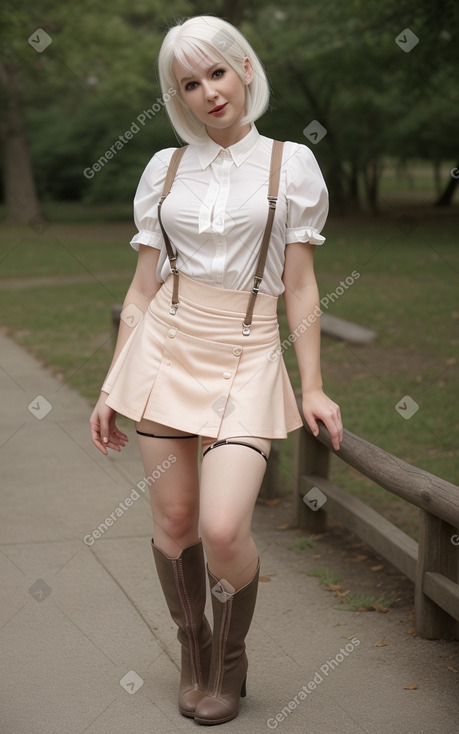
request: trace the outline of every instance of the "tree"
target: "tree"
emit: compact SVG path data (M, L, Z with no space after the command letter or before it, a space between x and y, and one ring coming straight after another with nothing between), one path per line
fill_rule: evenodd
M1 104L4 114L1 123L1 135L4 153L4 187L7 219L16 222L24 223L32 221L36 226L44 222L38 201L29 150L21 89L22 54L21 41L26 44L26 38L21 38L18 29L24 27L26 20L26 14L19 4L14 13L4 4L0 9L0 40L3 50L3 57L0 63Z

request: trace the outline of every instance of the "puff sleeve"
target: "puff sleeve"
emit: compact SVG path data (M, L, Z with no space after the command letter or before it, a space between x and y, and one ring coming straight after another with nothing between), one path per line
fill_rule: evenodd
M169 148L157 152L147 165L140 179L134 199L134 219L138 232L130 241L130 245L138 252L140 243L158 249L162 248L164 241L157 215L158 204L162 193L167 170L174 148Z
M286 244L297 242L310 243L318 246L326 240L320 233L328 216L328 191L316 158L310 149L306 145L295 144L295 149L288 160L287 173L287 215Z

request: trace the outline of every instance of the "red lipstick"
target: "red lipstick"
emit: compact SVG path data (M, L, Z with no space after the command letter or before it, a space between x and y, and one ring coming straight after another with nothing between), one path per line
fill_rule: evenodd
M214 107L212 110L210 110L208 114L217 114L223 111L227 104L226 102L225 104Z

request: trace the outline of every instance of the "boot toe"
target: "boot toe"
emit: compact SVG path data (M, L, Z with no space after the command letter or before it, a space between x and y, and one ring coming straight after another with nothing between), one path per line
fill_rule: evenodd
M238 707L233 707L223 700L210 696L204 696L196 707L194 718L197 723L208 725L216 724L225 722L235 718L238 714Z
M191 689L180 694L178 704L180 713L184 716L192 718L195 716L195 711L197 706L205 695L205 691L197 689Z

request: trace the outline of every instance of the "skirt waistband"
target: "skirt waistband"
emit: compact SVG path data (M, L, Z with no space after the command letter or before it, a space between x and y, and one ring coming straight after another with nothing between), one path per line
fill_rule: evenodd
M210 309L225 312L240 313L241 317L245 315L251 291L231 290L202 283L180 273L179 278L179 301L184 300ZM255 301L254 316L275 316L277 312L277 305L278 297L266 294L259 293ZM167 290L172 296L173 288L173 277L171 273L161 287Z

